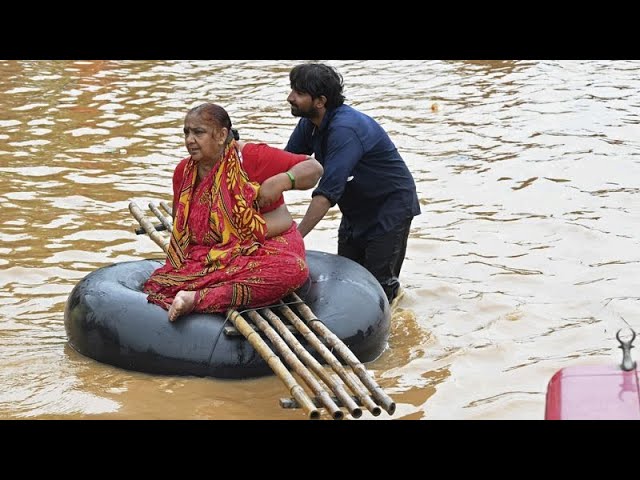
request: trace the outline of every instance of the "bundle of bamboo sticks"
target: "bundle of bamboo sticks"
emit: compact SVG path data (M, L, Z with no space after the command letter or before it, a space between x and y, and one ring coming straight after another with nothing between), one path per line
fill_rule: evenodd
M361 418L364 406L374 417L380 415L383 408L390 416L395 412L396 404L375 381L365 367L349 349L312 311L297 294L293 294L268 308L251 309L240 312L230 309L226 315L235 327L224 331L226 335L242 334L284 383L292 398L279 400L282 408L302 408L309 419L317 419L321 417L319 408L324 408L333 419L344 419L343 407L354 418ZM141 227L135 233L146 234L166 253L169 241L169 237L158 232L170 232L172 228L171 207L165 202L158 203L164 212L150 202L149 208L161 223L155 224L146 217L142 210L134 201L128 205L130 211ZM323 366L309 351L307 347L314 349L333 372ZM284 361L306 385L307 391L303 388L285 365ZM344 365L333 352L337 353ZM273 351L269 344L278 352Z

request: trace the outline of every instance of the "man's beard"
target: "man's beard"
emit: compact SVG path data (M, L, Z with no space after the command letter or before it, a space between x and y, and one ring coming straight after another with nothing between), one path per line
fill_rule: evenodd
M291 105L291 113L294 117L311 118L315 117L317 114L317 109L313 106L306 110L301 109L297 106Z

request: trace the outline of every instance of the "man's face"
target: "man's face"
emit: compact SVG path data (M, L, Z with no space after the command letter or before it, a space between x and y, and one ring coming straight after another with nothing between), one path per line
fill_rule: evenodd
M296 117L312 118L318 115L318 110L314 105L312 96L308 93L304 93L296 90L292 90L287 99L291 106L291 114Z

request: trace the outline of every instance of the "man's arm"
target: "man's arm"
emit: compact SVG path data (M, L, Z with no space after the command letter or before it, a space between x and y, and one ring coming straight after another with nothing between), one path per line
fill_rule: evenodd
M313 198L303 218L298 227L299 231L304 238L326 214L329 209L336 204L343 194L349 178L353 173L356 165L364 153L362 144L352 130L347 128L335 128L328 139L326 153L324 160L324 169L322 178L312 194Z
M331 202L327 198L319 194L313 197L307 210L303 218L298 226L298 230L304 238L309 233L326 214L331 206Z

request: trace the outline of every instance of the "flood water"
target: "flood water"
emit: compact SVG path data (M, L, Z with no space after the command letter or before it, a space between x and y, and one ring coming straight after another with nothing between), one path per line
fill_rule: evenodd
M401 279L406 291L395 309L389 346L380 358L367 365L375 379L397 403L397 413L376 419L543 419L547 382L556 371L566 366L621 362L615 331L627 324L640 329L640 252L637 231L640 220L640 61L389 61L329 61L344 75L347 103L374 117L385 127L415 176L423 213L414 219ZM0 61L0 419L305 419L301 410L281 410L278 399L290 396L277 376L240 381L150 375L122 370L82 356L68 346L63 319L64 305L73 286L89 272L112 263L161 256L159 248L147 237L134 235L137 223L128 211L128 203L170 200L172 170L185 153L181 123L188 108L209 100L226 107L244 139L284 146L296 122L286 102L291 61ZM305 240L307 248L335 253L340 212L335 207ZM309 192L288 192L286 198L295 217L301 219L309 202Z

